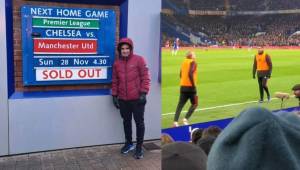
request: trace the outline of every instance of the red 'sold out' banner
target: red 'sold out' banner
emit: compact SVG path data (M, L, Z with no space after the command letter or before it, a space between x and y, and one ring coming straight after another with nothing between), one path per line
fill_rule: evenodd
M34 40L33 38L34 48L34 54L97 54L97 39L59 39L35 38Z

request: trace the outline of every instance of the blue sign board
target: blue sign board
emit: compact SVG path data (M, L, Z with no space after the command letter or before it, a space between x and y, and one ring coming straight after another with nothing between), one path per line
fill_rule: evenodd
M23 82L25 86L36 85L80 84L105 83L111 83L112 73L112 65L114 61L115 51L116 19L116 13L112 10L73 8L50 7L44 6L26 6L21 7L22 25L22 45L23 67Z
M204 129L209 127L210 126L217 126L223 129L234 119L232 118L227 118L229 119L225 119L208 122L192 124L193 125L187 125L178 127L162 129L161 133L170 135L174 141L187 141L185 142L191 141L191 134L192 130L196 128L200 128Z
M222 129L226 128L226 126L235 118L226 118L228 119L224 119L207 122L193 124L191 125L187 125L178 127L162 129L161 133L169 135L174 141L183 141L187 142L191 141L191 134L192 130L196 128L200 128L204 129L209 127L210 126L217 126L221 128ZM290 108L283 109L279 110L276 110L272 111L274 115L284 114L287 112L298 112L300 111L300 107L292 107Z

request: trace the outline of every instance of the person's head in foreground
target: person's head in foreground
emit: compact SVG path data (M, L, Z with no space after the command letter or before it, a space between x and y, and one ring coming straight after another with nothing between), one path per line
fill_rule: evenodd
M167 144L175 142L174 141L174 140L169 134L165 133L164 132L161 136L161 145L163 146Z
M201 128L196 128L192 130L191 135L191 142L195 144L197 144L197 141L202 137L203 129Z
M216 138L216 137L211 136L207 136L207 137L202 138L197 141L197 145L201 148L202 148L204 152L208 155L214 142Z
M294 85L292 89L295 96L295 97L300 98L300 84L296 84L295 87Z
M163 147L162 148L162 170L206 170L207 158L207 157L203 150L197 146L193 144L182 142L177 142L169 144L168 144Z
M205 138L209 136L217 138L216 137L221 133L222 129L220 127L216 126L209 126L208 128L204 129L202 136L202 138Z
M221 133L216 140L212 147L208 157L208 170L296 170L300 169L300 118L293 113L282 113L274 116L270 111L263 108L251 108L245 110L230 123Z

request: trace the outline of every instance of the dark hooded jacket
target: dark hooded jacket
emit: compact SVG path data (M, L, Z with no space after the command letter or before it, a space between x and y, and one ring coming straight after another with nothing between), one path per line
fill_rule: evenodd
M122 38L118 45L119 59L115 61L113 66L112 87L112 96L118 96L119 99L126 100L135 100L139 98L142 93L148 93L150 86L150 78L148 68L145 61L143 57L133 54L133 43L131 39L127 38ZM121 47L123 44L127 44L131 47L131 52L130 56L126 57L121 57Z

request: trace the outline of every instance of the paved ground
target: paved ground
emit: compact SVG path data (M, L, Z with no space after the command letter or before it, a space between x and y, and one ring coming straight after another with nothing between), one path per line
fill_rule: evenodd
M144 147L145 151L144 159L138 160L134 159L131 153L127 155L120 155L120 148L123 145L92 146L94 147L77 148L55 151L27 154L11 156L0 157L0 170L131 170L135 169L146 170L161 170L161 150L157 148L153 150L153 146L160 146L160 141L148 141Z

